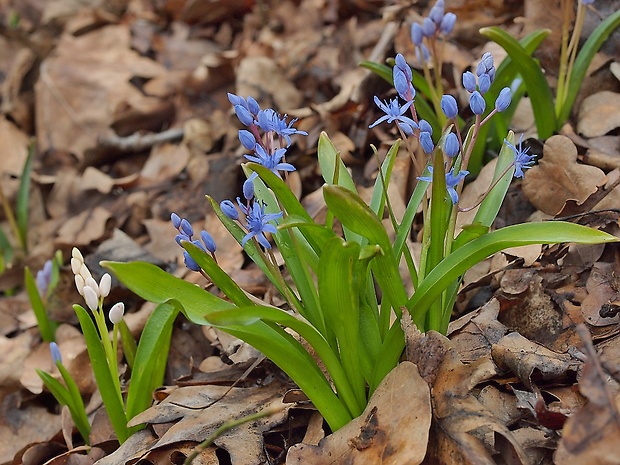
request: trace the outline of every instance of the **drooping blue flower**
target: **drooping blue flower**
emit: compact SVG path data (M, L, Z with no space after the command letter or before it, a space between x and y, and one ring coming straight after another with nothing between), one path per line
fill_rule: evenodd
M447 94L442 96L441 103L441 109L448 119L454 119L458 114L458 105L456 99L451 95Z
M445 174L447 192L454 206L458 201L458 194L455 188L469 173L468 171L464 170L459 171L455 176L454 171L454 166L449 172ZM433 167L429 166L427 168L431 175L429 176L421 176L416 179L427 182L432 182Z
M266 214L264 204L255 201L250 208L240 205L246 214L246 223L248 232L242 240L241 245L244 246L247 241L254 237L255 237L262 246L267 249L271 249L271 245L264 235L265 231L273 234L277 232L276 227L272 224L270 222L280 218L283 214L282 212Z
M495 107L498 112L502 112L510 106L512 97L512 93L509 87L504 87L500 92L495 102Z
M377 96L375 96L374 100L376 104L385 114L379 118L368 127L372 128L385 121L389 123L396 121L404 123L416 129L417 125L411 118L404 116L404 114L409 108L412 105L413 101L406 102L402 107L398 104L398 99L393 99L389 102L381 102Z
M479 115L483 114L486 108L486 103L483 97L478 91L474 91L470 97L470 108L474 114Z
M524 178L524 169L531 168L531 165L535 162L536 155L528 155L529 147L524 149L522 145L523 138L523 134L522 132L517 146L515 146L509 142L504 138L504 142L513 152L515 157L514 160L515 171L514 176L516 178Z
M245 158L251 161L259 164L270 170L281 178L279 171L295 171L295 167L288 163L281 163L281 161L285 155L287 149L285 148L276 149L273 154L268 154L266 150L262 146L257 144L255 148L255 152L256 156L250 155L245 155Z
M444 152L448 157L452 158L457 155L460 149L459 139L455 133L451 132L446 137L444 144Z
M229 218L233 220L237 220L239 218L239 214L234 204L231 200L225 200L220 203L220 208L222 212L223 213Z

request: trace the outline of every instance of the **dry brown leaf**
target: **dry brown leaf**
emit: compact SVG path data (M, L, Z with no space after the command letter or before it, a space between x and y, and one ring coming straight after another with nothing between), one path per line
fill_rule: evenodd
M371 398L363 414L320 442L318 446L300 444L289 449L286 462L289 465L334 465L339 464L364 465L387 464L398 465L404 464L413 465L421 463L425 456L431 419L430 393L428 386L419 374L416 366L409 362L402 362L386 376Z
M576 200L580 203L584 201L605 182L605 174L597 167L577 164L577 149L571 140L564 136L558 136L550 137L545 143L543 156L538 165L531 168L523 182L523 192L531 203L537 208L545 213L552 215L560 211L566 201L571 199Z
M509 369L518 376L522 383L531 388L533 374L545 381L560 380L574 374L577 370L581 363L567 354L556 353L527 339L517 332L513 332L502 338L492 349L493 360L501 369Z
M603 91L592 95L584 99L580 108L577 127L577 131L587 137L598 137L606 134L620 126L620 93L608 91Z
M285 390L281 384L275 382L271 384L253 388L229 388L225 386L192 386L172 388L169 395L161 402L130 420L130 426L146 422L157 430L159 438L155 443L139 451L131 444L125 443L112 454L99 461L99 465L118 465L118 457L141 456L160 448L190 441L201 442L214 432L223 422L240 418L272 405L282 405L282 395ZM229 451L233 465L258 465L265 462L262 433L284 421L287 416L287 407L275 415L253 422L244 424L223 434L215 441L216 445Z
M175 177L185 169L190 157L190 152L188 148L185 144L179 144L165 143L154 147L144 166L141 171L141 184L147 185L152 184L157 184Z
M618 386L608 382L607 376L603 371L597 355L585 325L578 325L578 332L584 343L584 351L587 357L579 383L580 390L590 401L568 419L563 430L563 434L554 457L554 463L565 465L597 464L602 465L620 463L619 445L620 441L620 417L618 412L620 407L620 396L618 392Z
M40 151L46 151L51 148L68 151L81 158L85 150L97 146L97 137L111 133L111 125L116 125L117 132L122 132L121 127L128 119L139 117L140 121L134 119L131 125L131 133L141 129L149 129L148 125L159 125L169 110L160 99L145 96L129 81L135 77L152 77L165 73L165 69L152 60L142 57L131 50L129 28L125 25L110 25L76 37L68 34L61 37L53 55L45 59L40 68L40 78L35 86L37 135Z
M616 266L611 263L598 262L594 264L591 272L586 284L586 289L588 293L581 306L581 310L586 322L594 326L604 326L618 323L619 319L617 315L612 317L605 317L601 316L601 311L604 310L606 305L612 304L620 299L620 280L616 272Z
M0 147L0 158L1 162L0 171L0 180L3 192L7 198L12 199L15 195L19 185L19 181L28 152L29 139L27 135L4 117L3 115L0 119L0 140L3 141Z
M106 209L98 206L93 209L86 210L79 214L67 220L59 230L56 240L56 245L77 246L84 246L90 244L92 241L101 239L104 235L106 231L108 222L112 217L111 213Z

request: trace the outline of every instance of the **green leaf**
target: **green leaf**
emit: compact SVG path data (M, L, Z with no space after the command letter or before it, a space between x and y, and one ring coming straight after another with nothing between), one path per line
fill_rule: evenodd
M133 369L134 365L137 348L136 342L125 320L123 318L118 325L120 330L122 345L123 353L130 369Z
M42 301L34 278L28 266L24 267L24 280L28 296L35 315L42 338L45 342L53 342L55 339L55 333L56 325L50 321L44 305Z
M67 391L71 399L71 404L68 405L73 420L78 430L87 443L89 443L90 426L83 401L78 386L62 363L57 362L56 365L67 387Z
M111 423L120 443L125 442L129 436L123 402L120 392L117 391L108 366L106 355L97 331L89 313L84 308L79 305L72 306L78 317L84 336L95 379Z
M5 271L7 263L11 263L14 253L13 248L10 243L3 229L0 227L0 275Z
M569 242L592 244L615 242L619 241L615 237L606 233L576 224L558 221L539 223L529 223L510 226L497 230L473 240L450 254L429 273L406 305L412 316L414 322L421 328L427 311L431 305L453 281L457 279L474 265L491 255L506 248L532 244L547 244Z
M556 121L554 105L554 97L543 73L539 65L527 52L516 39L498 27L493 26L480 29L480 33L484 36L500 45L510 56L513 61L519 64L519 71L525 82L534 112L538 135L539 139L547 139L556 131Z
M152 404L152 392L161 385L164 377L173 324L181 308L181 304L171 299L168 303L159 304L149 317L142 332L138 346L133 370L131 376L127 397L126 417L130 419L147 409Z
M565 101L562 104L561 109L557 117L557 129L559 130L561 126L569 117L576 98L581 88L582 83L588 68L593 58L603 44L614 30L620 26L620 9L602 21L590 35L582 47L577 56L569 80L569 84Z
M330 185L334 184L342 186L352 191L356 192L356 187L354 182L341 159L339 153L325 132L321 132L319 139L317 156L322 176L326 183ZM338 178L334 179L335 173L338 173Z
M27 237L28 225L28 215L29 201L31 177L31 173L35 150L35 145L33 141L29 146L28 153L21 176L16 203L16 217L19 233L19 239L25 253L27 253L28 247Z

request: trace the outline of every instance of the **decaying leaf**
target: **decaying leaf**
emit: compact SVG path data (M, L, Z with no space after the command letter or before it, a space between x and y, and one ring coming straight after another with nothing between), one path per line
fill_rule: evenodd
M363 414L320 442L318 446L302 444L294 446L289 450L286 463L290 465L300 465L304 464L325 465L349 464L354 465L397 465L406 464L415 465L421 463L425 456L431 419L430 391L414 363L403 362L390 372L372 396Z
M608 91L602 91L585 98L582 103L579 113L579 121L577 127L578 132L582 134L586 137L596 137L605 135L614 129L620 126L620 93Z

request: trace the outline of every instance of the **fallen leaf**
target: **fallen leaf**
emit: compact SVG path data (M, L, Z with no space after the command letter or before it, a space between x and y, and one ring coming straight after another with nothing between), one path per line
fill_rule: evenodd
M618 323L619 317L616 315L612 317L606 317L601 312L605 310L605 306L612 305L620 299L620 279L616 273L617 272L615 264L602 262L598 262L593 265L592 270L586 284L586 289L588 293L581 306L581 310L586 322L594 326L604 326Z
M577 127L577 131L587 137L598 137L606 134L620 126L620 93L608 91L601 91L584 99L579 110L579 117Z
M308 464L319 465L333 465L340 464L363 465L388 464L397 465L404 464L413 465L420 464L425 456L431 419L430 393L428 386L420 375L416 366L409 362L402 362L389 373L374 393L362 415L353 420L331 435L320 441L318 446L303 444L296 445L288 450L286 465Z
M570 139L564 136L554 136L545 141L543 156L540 160L538 165L534 166L529 170L522 184L524 193L530 202L537 208L547 214L553 215L560 211L567 200L576 200L580 203L586 200L601 185L605 183L605 174L598 168L577 163L577 149Z

